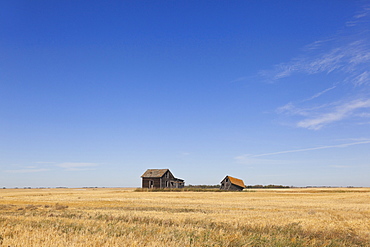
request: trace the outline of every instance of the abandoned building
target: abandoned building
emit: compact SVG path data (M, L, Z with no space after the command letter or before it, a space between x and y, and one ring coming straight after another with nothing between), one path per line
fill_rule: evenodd
M221 185L220 189L223 190L241 191L245 188L245 186L243 180L235 178L230 176L226 176L221 182Z
M142 180L142 188L183 188L185 183L183 179L175 178L174 176L169 169L149 169L141 176Z

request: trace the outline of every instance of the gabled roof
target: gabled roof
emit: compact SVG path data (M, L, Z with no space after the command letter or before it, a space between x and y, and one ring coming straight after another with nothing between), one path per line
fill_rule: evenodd
M157 178L161 178L168 170L169 172L169 169L147 169L147 170L141 177Z
M232 184L236 185L240 187L245 188L245 186L243 180L239 179L229 176L227 176Z

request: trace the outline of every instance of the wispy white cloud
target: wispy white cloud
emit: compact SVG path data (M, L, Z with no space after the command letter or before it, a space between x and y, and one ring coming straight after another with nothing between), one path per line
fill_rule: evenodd
M368 4L364 6L363 9L354 15L353 19L347 22L346 25L351 27L354 26L358 25L358 24L363 22L367 22L366 17L368 17L370 14L370 5Z
M369 71L364 71L364 72L358 75L353 78L353 82L356 86L360 86L364 84L368 84L366 83L370 82L370 75Z
M313 106L304 108L305 107L299 107L294 104L295 103L290 102L289 103L283 106L277 108L276 112L280 114L285 113L283 114L293 115L297 115L307 117L312 116L313 113L323 111L329 108L329 109L336 105L338 105L338 103L333 103L318 105Z
M305 109L296 107L292 102L289 102L289 103L285 105L278 108L277 108L276 112L278 113L282 113L292 115L294 115L306 116L310 113Z
M366 98L361 99L347 100L340 102L333 102L326 104L318 105L311 107L299 107L291 102L281 107L277 108L276 112L279 114L293 115L303 117L303 119L294 124L296 127L305 128L313 130L318 130L329 124L339 121L347 119L362 119L370 117L370 99Z
M309 98L304 100L304 102L307 101L309 101L319 97L328 92L336 88L336 86L332 86L332 87L326 89L322 91L317 93Z
M306 75L306 79L315 78L310 82L314 85L319 86L325 85L326 89L320 91L313 95L300 100L295 100L277 108L276 112L279 114L284 114L288 116L297 116L294 126L314 130L318 130L330 124L347 119L352 121L356 124L369 113L370 103L370 5L362 7L364 8L353 17L352 21L347 23L347 27L340 31L334 36L327 39L314 42L306 47L303 54L293 59L289 62L276 65L271 71L261 71L260 74L270 82L276 82L288 77L294 80L294 76L300 74ZM320 73L320 80L316 81L317 77L309 77ZM335 78L335 83L327 78ZM330 75L335 75L335 77L327 77ZM328 92L332 92L329 96Z
M303 120L297 123L297 126L300 127L310 129L317 130L330 123L342 120L351 116L356 110L364 108L370 108L370 99L367 99L363 100L356 100L348 102L346 102L327 112L314 117L311 117Z
M80 171L89 170L93 170L100 164L92 163L78 163L69 162L65 163L62 163L57 165L57 166L66 170L67 171Z
M369 83L368 77L366 76L369 70L370 56L370 46L368 37L362 37L361 39L350 43L338 45L334 42L331 43L310 52L299 58L294 58L291 62L279 64L275 66L274 70L270 71L261 71L260 74L270 81L275 81L301 73L311 75L321 73L329 74L335 72L344 74L344 82L350 82L354 84L358 84L358 78L361 78L361 84ZM342 39L339 36L338 39Z
M362 118L370 118L370 112L363 112L361 113L355 115Z
M271 156L275 155L291 153L304 152L318 150L326 149L339 148L344 148L356 145L370 144L370 140L368 139L366 140L364 140L356 142L347 143L332 145L321 146L308 148L297 149L289 150L274 152L260 154L252 155L244 155L236 157L234 158L237 160L249 158L249 159L261 157L266 156Z

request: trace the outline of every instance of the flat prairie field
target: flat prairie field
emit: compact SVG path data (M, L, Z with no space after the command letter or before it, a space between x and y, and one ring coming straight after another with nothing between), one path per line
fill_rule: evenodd
M87 189L0 189L0 246L146 246L370 246L370 188L315 188L293 189L254 189L241 192L195 191L166 191L154 192L120 188L91 188Z

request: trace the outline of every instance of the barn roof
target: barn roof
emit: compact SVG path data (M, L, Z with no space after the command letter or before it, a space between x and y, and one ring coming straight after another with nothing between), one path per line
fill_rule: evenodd
M243 180L239 179L229 176L228 177L231 183L240 187L246 188L245 187Z
M169 169L147 169L146 172L140 177L145 177L158 178L162 177L168 170L169 172Z

